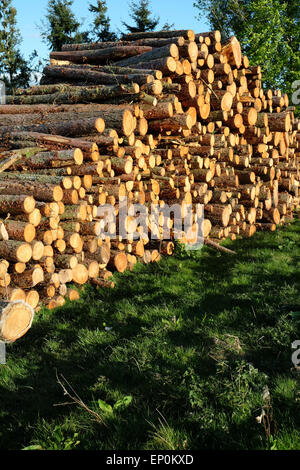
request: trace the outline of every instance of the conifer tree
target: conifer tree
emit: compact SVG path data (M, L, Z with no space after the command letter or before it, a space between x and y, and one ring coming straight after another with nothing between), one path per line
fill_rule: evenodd
M76 18L72 10L73 0L49 0L46 16L40 27L41 32L44 42L48 44L50 50L60 51L63 44L68 44L85 42L89 42L89 32L79 32L80 23Z
M110 19L107 15L107 8L105 0L97 0L97 5L89 4L89 11L95 15L93 23L93 38L96 42L100 42L117 41L117 35L110 30Z
M173 23L170 24L168 21L162 26L162 31L171 31L175 29L175 24Z
M131 26L124 22L121 23L127 28L127 30L131 33L141 32L154 31L159 23L160 19L159 17L152 18L150 9L149 0L141 0L137 1L132 1L129 5L131 10L130 17L135 21L135 25Z
M20 33L17 27L17 22L16 18L17 12L15 8L11 5L11 0L0 0L0 79L4 81L6 85L6 93L13 93L17 87L27 87L29 84L31 72L30 68L21 53L18 47L22 40Z

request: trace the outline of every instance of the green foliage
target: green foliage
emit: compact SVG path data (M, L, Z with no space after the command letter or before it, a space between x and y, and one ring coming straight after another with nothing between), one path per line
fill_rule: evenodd
M105 401L98 399L97 402L99 409L103 412L106 417L111 418L115 416L115 414L129 407L132 402L133 398L132 396L126 396L121 399L117 400L115 404L112 406L105 402Z
M30 450L28 451L37 450L61 450L65 451L74 450L81 443L78 439L78 433L74 433L71 437L67 437L63 431L60 425L56 425L53 429L49 429L49 427L45 421L43 421L42 426L48 429L48 434L45 439L40 441L35 444L28 446L21 450Z
M168 424L168 423L164 416L160 413L158 420L158 426L153 423L149 423L154 430L154 431L149 433L150 439L146 445L147 450L181 450L186 449L187 441L187 436Z
M105 0L97 0L97 5L89 4L89 11L95 15L93 23L93 40L100 42L108 42L117 40L117 35L110 30L110 19L107 15L107 8Z
M89 32L79 32L80 23L76 18L71 8L73 4L73 0L49 0L46 17L44 21L42 21L40 28L42 37L45 43L49 46L50 50L60 51L63 45L84 42L89 42Z
M187 244L182 243L178 241L175 241L175 253L177 257L177 258L182 259L190 258L193 259L197 259L198 256L199 258L199 251L202 247L202 245L199 245L199 250L192 249L188 249L186 245Z
M232 422L238 424L250 418L254 409L262 404L262 400L263 388L267 381L268 377L260 372L250 364L243 360L230 362L225 360L217 363L215 379L212 381L210 379L203 380L200 374L189 368L185 373L182 380L189 390L189 401L192 409L202 410L204 414L213 415L216 413L223 414L230 414ZM205 428L206 423L202 422Z
M135 24L133 27L124 22L121 23L127 28L127 30L131 33L151 31L154 31L160 21L159 17L151 18L151 11L149 7L149 0L140 0L136 1L133 1L128 5L131 10L130 17L134 20Z
M234 34L240 41L244 52L249 58L252 65L261 65L263 70L263 79L265 86L274 89L278 87L292 96L292 83L299 77L300 65L299 43L300 39L300 5L298 1L282 2L278 0L196 0L193 5L200 10L199 18L202 18L205 13L212 28L220 30L224 37Z
M11 4L11 0L0 0L0 79L4 81L6 85L6 92L11 94L19 87L28 87L31 73L30 68L26 61L23 57L18 47L21 41L21 36L17 26L17 22L16 17L17 11Z

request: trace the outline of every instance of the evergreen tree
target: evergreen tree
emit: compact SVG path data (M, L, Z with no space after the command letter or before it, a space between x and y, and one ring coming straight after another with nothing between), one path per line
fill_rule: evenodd
M175 26L175 24L173 23L170 24L167 22L166 21L162 28L162 31L170 31L174 30Z
M60 51L63 44L69 44L85 42L89 42L89 32L79 32L80 23L76 18L71 8L73 4L73 0L49 0L46 17L46 21L43 21L40 27L42 36L45 43L49 45L50 50Z
M16 15L17 13L16 9L11 4L11 0L0 0L0 79L4 81L6 85L6 93L13 93L17 87L27 87L29 84L31 72L30 68L21 53L18 47L22 40L20 33L17 27Z
M299 52L300 32L300 3L296 0L285 2L278 0L196 0L193 5L200 10L200 18L206 15L212 29L219 29L224 37L234 34L240 40L243 51L249 58L251 64L258 64L262 66L265 87L280 88L291 95L292 84L299 74L300 70L300 56Z
M110 30L110 19L107 15L107 8L105 0L97 0L97 5L90 4L89 11L95 14L95 17L93 23L93 40L101 42L116 41L118 36Z
M122 22L127 29L130 33L152 31L154 31L160 20L159 17L151 18L151 11L149 8L149 0L141 0L137 1L132 1L129 6L131 10L130 17L134 20L135 24L133 27L124 22Z

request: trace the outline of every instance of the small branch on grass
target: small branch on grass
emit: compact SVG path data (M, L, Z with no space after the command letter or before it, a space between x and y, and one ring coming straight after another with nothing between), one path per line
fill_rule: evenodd
M72 387L64 377L61 373L61 380L58 376L57 371L56 372L56 376L58 384L62 387L64 394L68 396L72 401L70 404L70 402L57 404L54 404L54 406L62 406L66 405L75 404L83 408L84 409L95 418L98 423L102 424L107 427L107 425L103 420L99 414L89 408L82 400L74 390ZM72 396L68 390L66 389L67 385L71 391L73 395Z
M217 250L218 251L229 254L235 255L237 254L236 252L224 247L213 241L208 239L204 239L204 244L208 246Z

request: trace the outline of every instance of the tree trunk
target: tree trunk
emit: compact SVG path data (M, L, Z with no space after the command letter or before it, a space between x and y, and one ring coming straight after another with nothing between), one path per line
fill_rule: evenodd
M50 59L60 60L67 61L74 63L85 64L99 64L115 62L120 59L134 56L139 55L152 50L152 48L148 46L117 46L111 48L91 50L79 51L70 51L52 52L50 55Z
M27 243L23 243L19 241L11 240L6 241L0 241L0 256L9 261L27 263L31 259L32 255L32 250L31 246Z
M58 79L60 82L65 81L74 83L79 82L89 83L97 85L111 85L137 83L139 85L143 85L149 80L149 76L153 77L153 71L151 75L142 71L138 71L137 73L125 74L126 73L121 74L109 73L98 70L94 70L87 67L77 68L70 66L60 67L62 66L47 66L43 72L45 77L51 82L51 79ZM53 92L55 92L59 89L59 85L52 85ZM36 91L41 93L35 93L38 94L44 94L37 87ZM45 85L42 89L51 89L49 86Z
M30 104L60 104L67 103L65 104L85 102L101 102L118 97L125 99L126 95L130 96L139 92L139 84L122 85L115 85L109 86L101 85L91 88L80 87L79 90L74 87L66 87L66 91L48 95L18 96L6 96L6 104L19 104L23 105Z
M100 133L104 132L105 126L105 121L100 117L96 118L83 119L70 121L60 121L51 123L47 123L47 121L43 124L31 124L14 126L15 132L33 132L66 136L71 137L81 136L99 132ZM10 133L11 127L0 126L0 134Z
M3 195L3 193L0 197L0 213L7 215L8 213L13 214L25 214L23 213L30 214L34 210L35 206L35 201L32 196L18 195L12 194L14 195Z
M158 31L150 32L142 32L130 33L122 36L122 41L135 41L140 39L144 39L151 38L149 39L158 38L170 38L181 37L181 36L191 41L194 41L195 37L195 35L194 31L190 30L177 30L173 31L162 31L156 32Z
M179 54L178 48L176 44L169 44L162 47L156 48L142 54L129 58L119 61L115 64L118 66L134 66L139 63L151 61L163 58L170 57L176 58Z

